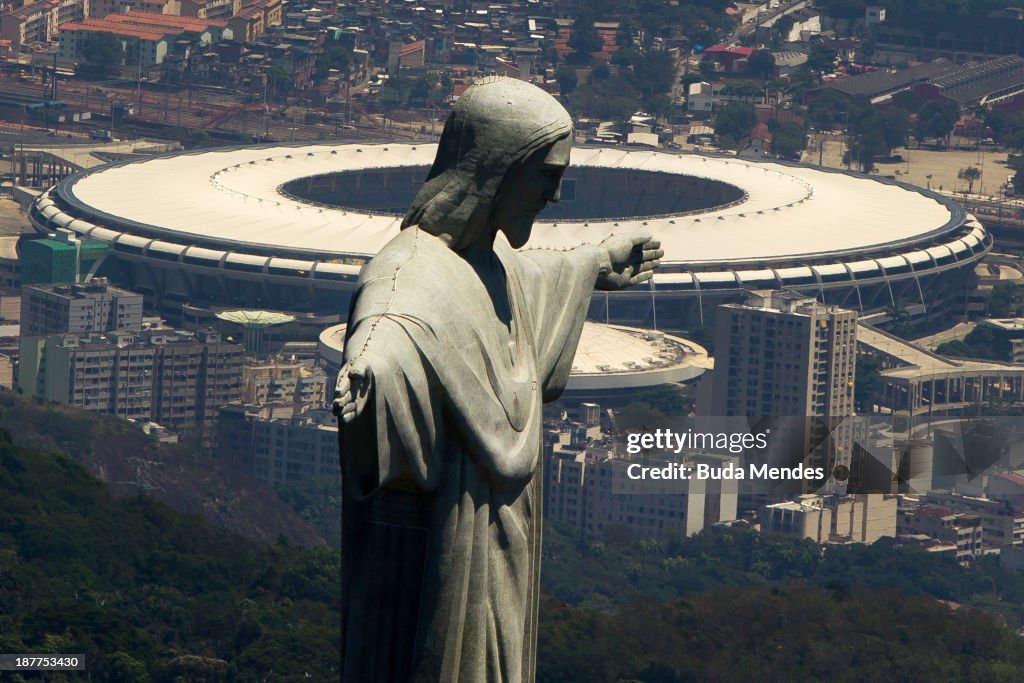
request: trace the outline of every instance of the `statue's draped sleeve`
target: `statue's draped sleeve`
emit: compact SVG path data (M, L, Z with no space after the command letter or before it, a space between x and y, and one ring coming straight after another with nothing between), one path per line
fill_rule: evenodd
M434 489L440 470L437 459L443 437L442 412L438 395L430 389L434 385L432 368L422 361L420 345L407 331L406 325L420 327L423 336L432 337L429 329L421 321L396 319L382 314L363 319L349 335L349 344L373 372L369 388L368 404L362 414L342 432L346 452L345 475L354 479L350 483L365 496L383 485L422 491Z
M600 261L596 247L586 246L570 251L528 250L517 253L521 264L524 292L533 316L539 375L544 403L556 400L561 394L567 383L596 279Z

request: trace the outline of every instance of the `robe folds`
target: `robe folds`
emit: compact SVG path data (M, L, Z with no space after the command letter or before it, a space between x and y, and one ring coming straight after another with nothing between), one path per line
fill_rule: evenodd
M402 231L363 269L351 311L345 347L346 364L359 360L373 370L365 409L340 432L343 486L342 609L342 680L348 683L403 682L515 683L534 680L541 531L542 471L542 403L558 397L567 380L599 266L594 246L567 252L515 251L499 236L493 250L505 273L508 301L495 303L474 268L439 238L412 226ZM498 310L508 310L510 320L502 322Z

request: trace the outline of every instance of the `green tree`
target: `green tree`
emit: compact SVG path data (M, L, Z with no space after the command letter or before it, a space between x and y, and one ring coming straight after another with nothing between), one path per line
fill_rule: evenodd
M780 44L786 42L789 35L795 23L795 19L789 14L785 14L775 20L772 26L772 40L773 44Z
M948 137L955 127L958 115L957 106L952 103L933 101L927 101L917 113L918 117L916 128L916 138L921 139L932 138L945 140L948 145Z
M567 67L562 67L557 70L556 78L558 83L560 95L564 98L570 94L578 85L578 79L575 69Z
M572 27L572 32L567 44L573 51L571 59L578 63L588 63L591 58L591 53L601 50L603 42L594 25L594 13L585 6L580 8Z
M645 97L651 97L657 94L666 92L670 90L675 80L675 66L669 52L662 50L650 50L640 57L633 66L633 73L636 81L637 87Z
M747 61L748 68L751 74L764 81L771 77L774 73L776 64L775 58L769 50L757 50L751 54Z
M341 74L343 78L347 78L352 57L352 51L339 45L328 42L325 46L323 53L317 56L314 74L314 79L318 81L323 81L328 78L332 69L337 70Z
M815 75L820 83L822 75L834 71L837 55L836 50L820 45L815 45L810 48L807 61L805 64L805 68Z
M802 152L806 146L807 135L803 126L794 122L785 122L774 126L772 142L772 151L784 159L799 160Z
M754 105L746 102L732 102L720 108L717 112L715 118L715 133L721 138L727 138L734 142L749 134L757 122Z
M120 40L114 34L90 32L85 39L81 52L84 61L83 66L85 72L97 75L106 75L117 69L124 61L124 49Z
M1007 167L1015 171L1015 173L1012 179L1014 194L1024 194L1024 156L1012 154L1007 157Z
M897 147L905 146L910 127L909 116L905 110L898 108L890 108L876 111L873 118L882 135L888 153Z
M965 180L968 184L968 193L973 193L973 184L982 176L982 172L979 168L972 166L959 169L957 176L959 180Z

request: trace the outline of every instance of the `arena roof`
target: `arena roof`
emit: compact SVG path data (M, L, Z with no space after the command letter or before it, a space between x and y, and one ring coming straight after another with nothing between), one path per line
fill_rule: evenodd
M90 236L110 242L158 238L148 249L180 254L185 246L197 254L206 249L234 252L229 258L251 258L236 252L297 259L300 266L314 260L373 255L398 232L401 216L314 205L282 194L281 185L294 179L338 172L429 165L437 148L431 144L366 145L333 143L249 147L176 154L103 166L69 178L56 189L60 207L43 200L37 206L44 218L75 230L93 224ZM784 163L609 148L574 148L572 166L670 173L716 180L742 188L745 194L741 201L700 212L643 218L538 222L528 247L565 248L600 239L613 232L648 230L661 238L666 254L664 261L704 270L715 264L760 264L836 262L840 255L905 251L907 245L939 241L945 233L963 229L965 215L956 203L925 190L858 175ZM670 266L659 277L672 277Z
M570 391L633 388L652 386L668 382L683 382L695 379L714 366L704 348L688 340L662 332L586 321L574 359L566 389ZM320 334L318 347L320 356L330 366L336 369L342 365L346 324L328 327Z

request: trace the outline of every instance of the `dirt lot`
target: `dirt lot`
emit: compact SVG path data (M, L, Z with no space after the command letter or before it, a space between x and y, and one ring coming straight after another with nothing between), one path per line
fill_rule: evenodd
M885 176L893 176L898 180L917 185L947 192L966 192L969 185L956 177L960 169L973 166L982 170L982 177L974 183L973 194L993 198L1001 196L1001 187L1014 172L1005 166L1007 153L983 148L978 151L910 149L899 148L894 152L904 160L894 163L877 163L877 174ZM844 167L841 161L844 144L839 137L830 137L825 143L823 152L820 156L823 165L838 168ZM815 147L804 152L803 161L815 165L819 163L819 150Z
M31 231L27 216L20 209L15 201L8 199L0 199L0 235L16 235L25 232Z

